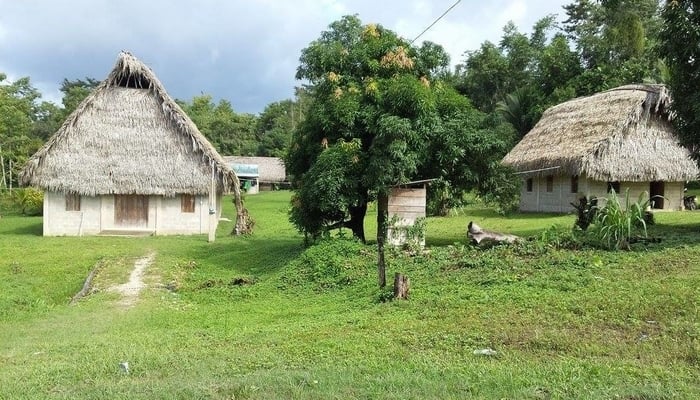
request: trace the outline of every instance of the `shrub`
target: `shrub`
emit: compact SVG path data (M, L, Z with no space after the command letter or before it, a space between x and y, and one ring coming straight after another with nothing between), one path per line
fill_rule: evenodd
M375 254L372 249L355 239L339 238L326 238L305 250L299 257L291 262L285 267L285 271L281 278L282 283L281 288L290 288L309 287L313 290L319 292L345 287L366 279L371 279L374 271Z
M646 237L647 235L647 226L650 222L653 223L653 217L650 219L646 210L650 202L644 199L649 197L646 192L642 193L637 202L630 201L629 190L625 193L624 205L614 190L610 194L604 207L599 209L594 219L594 228L592 232L598 243L609 249L618 250L624 248L629 248L630 239L640 232Z
M20 210L23 215L42 215L43 211L43 192L37 189L31 188L25 188L21 189L18 189L13 192L13 201L16 208Z

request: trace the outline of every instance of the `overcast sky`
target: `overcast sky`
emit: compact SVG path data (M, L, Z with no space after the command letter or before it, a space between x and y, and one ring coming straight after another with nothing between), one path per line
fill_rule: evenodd
M13 80L28 75L47 100L60 103L59 85L64 78L75 79L89 77L103 80L113 67L119 50L128 50L152 68L172 97L186 100L203 93L211 94L216 100L227 99L238 112L260 113L268 103L292 97L294 86L301 84L294 79L300 52L334 21L347 14L358 14L363 23L378 23L412 40L457 0L126 0L0 0L0 70ZM417 41L430 40L443 46L451 56L453 64L461 62L465 51L476 49L485 41L499 42L504 24L512 20L522 32L529 33L535 21L549 14L564 16L562 6L574 0L462 0L457 6Z

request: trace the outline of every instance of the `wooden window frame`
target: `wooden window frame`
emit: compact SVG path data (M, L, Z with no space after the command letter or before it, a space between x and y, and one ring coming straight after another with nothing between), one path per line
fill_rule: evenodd
M553 175L547 175L546 178L546 192L549 193L553 193L554 179Z
M79 194L75 193L66 193L65 196L65 211L81 211L81 197Z
M193 213L195 212L196 204L196 196L192 194L181 194L181 212L184 213Z

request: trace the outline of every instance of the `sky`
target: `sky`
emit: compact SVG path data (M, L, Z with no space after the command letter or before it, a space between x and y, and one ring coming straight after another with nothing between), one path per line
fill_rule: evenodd
M294 78L301 51L332 23L345 15L357 14L363 23L378 23L411 41L457 1L455 0L121 0L0 0L0 71L13 80L27 76L43 95L43 99L60 104L61 94L58 89L63 79L105 78L113 67L120 50L127 50L150 67L172 97L189 101L196 95L209 94L217 101L228 100L236 112L261 113L267 104L293 97L294 87L302 84ZM499 42L503 27L512 20L521 32L529 33L536 20L554 13L562 20L565 14L562 6L574 0L462 0L415 43L427 40L442 45L450 55L453 65L462 62L464 52L478 49L484 41Z

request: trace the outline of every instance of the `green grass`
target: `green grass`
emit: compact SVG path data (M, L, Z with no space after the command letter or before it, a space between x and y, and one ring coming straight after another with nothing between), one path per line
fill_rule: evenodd
M345 399L507 398L512 399L648 399L699 398L700 386L700 213L658 213L648 234L664 238L661 243L634 246L631 252L610 252L590 249L564 250L535 239L518 246L475 249L467 243L465 229L471 219L486 228L539 237L553 226L572 227L573 216L520 214L505 218L478 206L466 207L458 216L427 219L428 253L412 257L395 251L389 255L389 273L402 272L411 278L411 299L384 303L385 293L376 288L375 248L348 241L328 242L305 251L301 238L287 222L288 192L269 192L247 197L247 205L256 222L255 233L247 237L230 237L231 223L221 223L215 243L206 243L206 236L125 238L89 237L41 238L41 219L4 215L0 222L0 398L270 399L274 398ZM68 307L68 300L79 290L87 274L98 262L102 266L96 282L100 288L124 281L134 260L152 250L158 254L147 274L151 286L132 309L118 306L116 294L101 290ZM494 357L475 356L473 351L489 347L498 351ZM367 233L370 238L377 232L368 215ZM118 368L122 361L129 361L129 375ZM233 217L232 205L225 203L225 215Z

